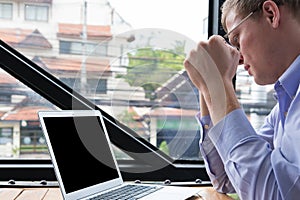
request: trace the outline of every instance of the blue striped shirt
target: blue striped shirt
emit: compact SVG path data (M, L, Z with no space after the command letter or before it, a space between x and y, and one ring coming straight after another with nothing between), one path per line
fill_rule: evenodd
M277 103L265 120L263 125L258 132L254 130L242 109L237 109L228 114L219 123L214 126L206 126L211 123L209 116L202 117L196 116L202 126L202 130L200 142L200 149L206 166L207 172L214 186L218 191L226 193L236 192L241 199L273 199L299 199L300 193L300 86L300 56L298 56L288 69L284 73L275 84L274 87L276 93Z

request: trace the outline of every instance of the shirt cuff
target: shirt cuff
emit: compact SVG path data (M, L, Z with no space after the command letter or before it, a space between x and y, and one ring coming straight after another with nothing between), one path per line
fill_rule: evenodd
M200 145L203 142L206 137L207 133L212 126L211 119L209 115L201 117L201 115L199 111L195 116L197 121L200 126Z

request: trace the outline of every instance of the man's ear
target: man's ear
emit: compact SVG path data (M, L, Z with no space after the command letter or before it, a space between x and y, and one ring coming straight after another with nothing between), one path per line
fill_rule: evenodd
M263 15L272 26L273 28L277 28L279 26L280 20L280 12L279 8L275 2L271 0L268 0L263 3L262 8Z

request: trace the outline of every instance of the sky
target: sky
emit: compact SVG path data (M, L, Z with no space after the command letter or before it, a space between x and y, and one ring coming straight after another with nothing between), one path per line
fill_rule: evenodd
M148 28L160 28L165 29L176 32L182 34L196 42L203 38L203 20L208 14L208 0L109 0L112 7L122 16L125 21L131 25L133 29Z

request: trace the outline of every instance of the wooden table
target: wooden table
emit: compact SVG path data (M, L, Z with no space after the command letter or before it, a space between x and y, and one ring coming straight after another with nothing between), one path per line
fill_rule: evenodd
M200 192L198 192L201 196L203 200L232 200L234 199L229 196L225 194L222 194L216 191L214 188L210 187L202 187Z
M59 189L60 188L0 188L0 199L3 200L63 200L61 193Z
M56 188L50 187L52 188L0 188L0 199L3 200L63 200L61 193L59 189L60 188ZM233 200L229 196L216 192L213 188L209 187L202 187L202 189L199 193L202 197L202 199L207 200Z

